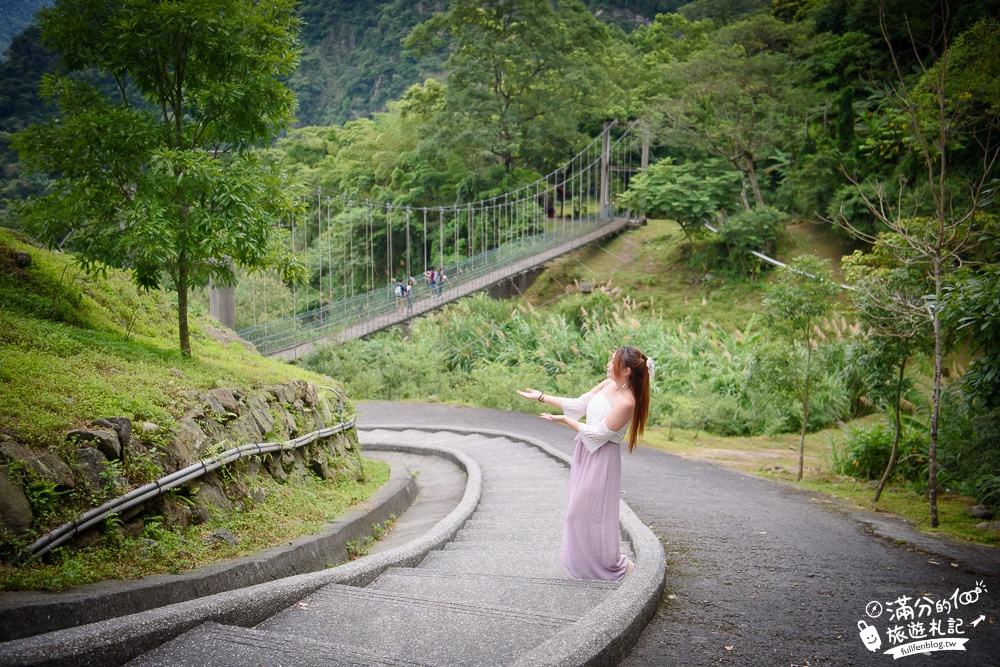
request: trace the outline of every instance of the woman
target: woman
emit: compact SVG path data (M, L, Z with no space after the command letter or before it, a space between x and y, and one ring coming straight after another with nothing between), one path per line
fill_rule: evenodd
M620 444L626 438L630 454L644 427L648 415L650 382L655 371L654 362L634 347L622 347L616 351L607 365L607 379L577 399L550 396L531 388L517 392L524 398L546 403L562 410L564 415L542 414L543 419L563 423L577 431L576 444L571 467L562 545L562 565L575 577L585 579L620 580L631 573L634 564L619 551L619 506L621 459ZM579 421L586 414L586 424Z

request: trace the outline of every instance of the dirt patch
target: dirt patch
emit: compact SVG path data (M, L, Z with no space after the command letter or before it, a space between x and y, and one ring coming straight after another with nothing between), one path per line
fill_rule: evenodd
M828 223L803 222L786 226L792 245L791 256L808 253L829 261L835 278L842 282L844 278L841 268L841 261L843 256L852 254L854 250L861 247L857 242L841 234Z
M8 274L14 277L19 281L25 280L27 276L26 269L31 265L31 258L29 254L6 245L0 245L0 273Z
M766 451L752 451L717 449L706 449L699 452L703 458L745 461L767 461L769 462L782 459L786 454Z

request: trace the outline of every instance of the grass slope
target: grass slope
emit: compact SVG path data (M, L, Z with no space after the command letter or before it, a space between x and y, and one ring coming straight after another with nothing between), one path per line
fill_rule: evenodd
M685 240L679 225L671 221L653 220L647 225L577 250L549 263L545 271L524 294L533 305L540 305L562 296L569 289L585 281L619 288L645 309L667 320L681 321L689 317L695 320L710 319L727 331L744 327L752 314L758 312L763 293L760 285L737 281L729 281L713 276L711 281L703 281L708 272L687 268L685 261Z
M178 348L176 307L167 291L138 293L126 273L109 269L103 277L87 277L75 264L72 256L39 249L8 230L0 229L0 349L4 363L0 364L0 435L34 448L62 447L65 432L99 417L118 415L168 425L192 405L191 391L203 391L217 386L258 388L298 378L329 386L331 378L262 357L232 340L210 320L195 311L191 320L193 359L184 359ZM14 256L19 252L31 255L31 266L19 269Z
M191 318L193 359L184 358L178 349L175 305L166 291L138 293L126 273L110 269L101 277L87 277L70 256L38 248L16 233L0 228L0 437L36 449L67 447L64 432L103 416L124 415L136 420L151 420L166 428L194 402L192 395L217 386L259 388L300 379L329 386L337 384L328 377L259 356L196 311ZM59 589L109 578L131 578L159 572L175 572L240 556L312 533L381 486L388 479L388 468L384 463L364 461L365 479L360 482L345 478L333 484L307 478L295 484L279 484L265 475L251 480L266 501L184 530L170 530L155 518L147 519L141 534L129 536L107 529L98 543L80 550L57 549L53 557L16 568L0 564L0 590ZM47 495L35 510L40 517L28 539L97 501L70 493L68 497ZM216 528L227 528L241 540L238 547L204 539ZM31 256L30 266L19 267L19 253Z

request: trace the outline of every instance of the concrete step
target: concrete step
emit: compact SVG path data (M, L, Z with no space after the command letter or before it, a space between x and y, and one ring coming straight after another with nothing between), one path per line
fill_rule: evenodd
M575 620L569 617L525 612L457 602L336 585L324 588L261 624L257 629L320 641L335 637L336 641L396 659L404 659L437 665L505 665Z
M546 508L512 509L500 505L492 506L488 505L479 509L474 513L472 519L492 522L496 524L525 524L530 522L547 525L551 523L562 525L564 518L564 510L559 507Z
M534 542L522 541L502 541L467 540L450 542L443 546L442 551L460 551L481 553L512 554L550 554L558 557L561 553L561 542L555 540ZM634 561L635 560L632 548L627 542L622 541L619 545L619 551Z
M558 495L551 495L547 492L513 491L507 491L495 490L489 493L484 490L480 505L484 509L509 510L513 512L528 512L535 510L546 512L553 510L564 511L566 504L565 497Z
M533 531L542 531L555 530L561 534L563 523L561 515L542 515L530 516L526 519L518 520L514 518L486 517L480 517L474 514L464 525L463 530L482 530L505 529L509 528L513 530L520 528Z
M550 527L508 526L499 526L488 528L462 529L455 534L454 542L473 541L498 542L507 541L525 542L554 541L562 539L562 524L556 524Z
M438 445L447 438L439 433L416 430L399 431L384 429L376 429L372 430L358 430L358 436L359 442L363 448L366 443L375 442L397 444Z
M547 480L551 483L554 475L562 471L568 473L568 469L555 465L551 466L540 464L526 465L512 465L502 468L498 464L484 472L484 479L515 479L535 481L540 480ZM481 461L481 457L476 457L477 461Z
M531 492L546 491L550 493L557 494L566 495L566 490L563 485L554 480L551 475L544 477L540 477L533 479L526 479L522 477L488 477L483 474L483 489L505 489L531 491Z
M512 451L516 449L527 452L526 446L504 438L494 438L451 432L446 430L438 431L432 431L417 429L409 429L400 431L388 429L359 430L359 440L363 447L366 442L380 442L394 444L434 445L459 449L507 448Z
M502 499L496 499L484 498L480 503L480 508L466 523L466 528L475 525L488 524L494 527L501 527L506 526L531 528L536 527L546 527L554 524L561 527L564 521L565 504L557 501L512 504Z
M476 458L496 465L500 471L508 468L525 469L538 469L543 467L568 470L565 466L528 445L521 443L510 443L510 446L499 447L494 443L486 443L481 446L464 448L463 451Z
M599 603L615 588L619 586L619 582L601 582L521 576L476 575L427 571L422 568L390 568L368 588L405 595L415 595L441 600L459 600L493 607L560 616L578 617Z
M527 477L519 476L483 476L484 485L491 487L528 487L543 488L565 493L568 486L568 476L560 474L556 471L550 471L544 475ZM483 466L482 462L476 462Z
M566 496L562 494L553 494L547 491L516 489L483 489L483 498L478 502L481 509L498 511L509 510L511 514L519 512L528 514L533 511L538 512L536 516L544 514L551 514L550 510L554 510L561 514L566 511ZM498 519L501 517L489 517Z
M561 541L554 541L536 542L492 541L473 541L451 542L445 544L442 550L454 550L491 552L500 553L548 553L557 554L561 553Z
M204 667L360 667L366 666L418 667L426 663L393 658L345 644L311 640L301 637L209 622L201 625L128 663L128 667L175 667L179 665L196 665Z
M559 552L529 553L489 552L481 550L459 550L433 551L426 556L419 566L420 571L454 574L462 574L504 576L525 576L558 579L572 579L561 565Z

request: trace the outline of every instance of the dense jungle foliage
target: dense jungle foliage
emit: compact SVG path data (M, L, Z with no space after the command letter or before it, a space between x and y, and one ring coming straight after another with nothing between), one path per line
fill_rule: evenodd
M582 3L577 0L454 0L430 5L393 2L302 4L302 65L288 78L300 101L299 125L257 153L261 163L313 192L315 187L396 206L437 207L499 195L540 177L592 140L611 119L639 119L652 138L651 168L631 181L628 203L651 218L675 220L683 236L666 270L704 276L707 291L721 285L746 285L761 316L734 326L699 319L665 318L648 301L608 289L560 300L545 309L473 299L416 322L412 328L317 352L305 362L315 370L350 379L357 398L428 397L526 410L512 389L528 384L566 394L600 378L608 352L628 340L659 360L653 412L656 423L726 434L805 432L874 412L885 413L889 431L859 433L837 457L842 470L865 476L898 460L900 475L926 486L934 516L936 487L958 489L991 504L1000 503L1000 271L1000 246L995 203L1000 145L1000 3L995 0L700 0L690 3ZM786 224L802 221L833 226L860 248L840 266L783 254ZM321 233L313 207L296 230L296 247L311 253L346 243L357 222L346 209ZM792 270L774 270L754 252L779 255L807 273L847 282L855 289L822 295ZM378 241L374 267L404 242L404 220L377 216L369 222ZM40 192L46 181L26 173L8 152L3 181L7 197ZM27 76L47 69L44 48L30 57L10 57L0 75ZM314 305L323 305L321 263L310 262L298 290ZM435 253L454 259L467 249L462 229L448 229ZM269 318L286 311L291 282L272 278ZM47 112L15 99L25 118ZM237 287L237 303L251 300L245 282Z
M300 126L339 124L384 110L391 101L398 100L412 84L442 73L444 58L437 52L418 57L400 43L415 26L446 6L447 2L417 3L404 0L377 0L373 2L305 0L299 4L297 12L302 21L300 40L302 47L301 63L287 83L296 91L298 106L296 117ZM16 226L8 201L42 193L47 182L39 174L27 175L14 151L9 149L10 135L52 113L53 107L38 97L41 74L55 72L58 63L57 54L41 43L39 32L31 22L36 11L50 2L35 0L0 8L0 98L0 225ZM591 0L586 3L600 19L629 30L652 19L658 13L669 12L684 4L684 0Z

